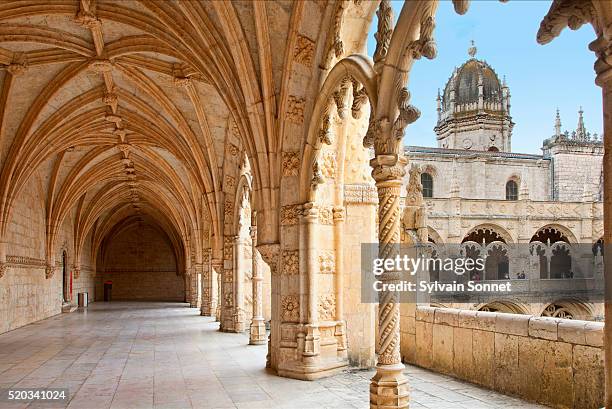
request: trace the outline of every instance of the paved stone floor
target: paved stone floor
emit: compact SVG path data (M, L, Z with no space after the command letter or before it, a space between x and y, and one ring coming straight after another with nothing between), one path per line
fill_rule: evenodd
M186 308L186 304L152 303L94 303L86 310L56 316L0 335L0 388L67 387L70 391L69 409L118 408L296 408L368 408L368 386L372 371L350 370L334 377L312 382L293 380L275 376L264 369L266 346L248 346L246 335L219 333L217 324L210 318L199 317L197 309ZM408 367L406 371L411 383L411 409L424 408L450 409L455 408L543 408L416 367ZM67 405L20 404L0 402L0 408L22 408L63 407Z

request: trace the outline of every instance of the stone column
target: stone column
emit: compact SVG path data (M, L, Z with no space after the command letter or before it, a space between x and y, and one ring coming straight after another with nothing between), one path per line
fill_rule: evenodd
M214 311L213 301L212 297L213 293L212 289L213 285L212 276L212 272L210 266L210 256L208 249L204 256L204 262L202 265L201 294L201 303L200 316L214 316Z
M379 295L379 325L378 362L375 374L371 381L370 388L370 408L408 408L409 394L407 379L403 373L404 366L401 361L400 348L400 314L399 293L395 291L381 291ZM383 259L392 259L399 255L400 231L400 197L406 159L396 154L383 155L379 154L370 162L373 169L372 174L376 182L379 201L378 217L379 221L379 257ZM383 284L397 282L401 279L398 271L384 271L379 278Z
M311 365L315 365L317 357L320 352L320 333L318 323L318 282L317 247L317 225L319 217L319 209L312 202L304 203L302 220L305 226L307 256L306 257L307 269L308 275L307 279L308 293L308 307L306 321L303 354L303 361L306 366Z
M211 264L211 311L215 315L216 321L220 322L221 314L221 306L222 300L220 299L221 295L221 285L223 266L223 259L212 259Z
M257 249L262 257L263 261L268 264L272 278L271 285L271 318L270 333L268 339L268 352L266 358L266 367L276 369L278 359L280 340L280 310L279 305L280 287L278 277L280 250L280 243L271 243L269 244L258 244ZM262 213L258 212L258 216ZM274 347L274 351L271 349Z
M604 151L603 164L604 186L604 245L605 325L604 341L606 386L605 391L605 407L612 408L612 251L610 250L612 242L612 123L612 67L609 63L611 58L610 49L612 38L612 25L596 40L589 46L599 57L595 64L596 76L596 84L602 87L603 107Z
M239 235L234 237L234 266L235 270L234 291L234 330L236 332L245 332L244 302L244 284L245 270L244 243Z
M202 263L196 263L194 267L195 273L194 281L195 281L194 295L195 297L195 303L194 307L201 309L202 303L202 277L203 267Z
M256 247L257 239L257 228L254 224L250 229L250 234L252 241L251 248L252 246L252 319L250 329L249 345L261 345L266 343L266 334L265 321L263 315L263 275L261 270L258 265L258 259Z
M344 223L345 219L343 207L335 207L333 210L334 234L335 256L335 279L336 319L337 323L335 331L335 335L338 343L338 355L346 359L347 353L346 335L344 317L344 301L343 297L344 293L344 247L343 243L344 229Z

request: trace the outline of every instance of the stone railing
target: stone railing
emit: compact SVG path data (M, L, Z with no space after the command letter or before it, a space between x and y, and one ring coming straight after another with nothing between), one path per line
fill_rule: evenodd
M409 351L404 357L411 363L478 384L491 389L555 407L588 409L602 407L604 398L603 323L540 317L524 315L428 307L417 307L414 338L408 337L401 342L415 342L412 347L405 345Z

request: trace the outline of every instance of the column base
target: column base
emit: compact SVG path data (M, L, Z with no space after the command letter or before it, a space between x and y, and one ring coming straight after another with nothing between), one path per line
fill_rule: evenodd
M253 319L253 320L250 326L250 330L249 345L262 345L267 343L265 323L263 319Z
M370 389L370 409L397 409L409 407L409 389L408 380L403 373L404 365L400 363L395 365L378 365L376 373L371 380Z
M305 364L302 362L291 361L282 363L277 370L277 376L286 377L301 380L307 380L309 381L331 376L338 374L348 366L348 362L335 360L329 361L324 361L319 359L315 362L310 362L309 364Z

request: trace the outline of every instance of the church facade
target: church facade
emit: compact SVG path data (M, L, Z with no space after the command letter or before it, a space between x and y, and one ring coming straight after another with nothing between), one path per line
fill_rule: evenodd
M598 320L604 319L602 306L593 295L602 288L603 182L602 168L603 144L599 136L586 130L581 107L578 113L578 123L574 132L562 131L560 114L557 109L553 135L543 141L541 155L513 152L511 143L514 124L510 112L510 89L487 62L475 58L476 48L473 44L468 51L470 58L453 72L437 102L438 121L434 129L438 147L406 146L405 152L411 164L416 164L420 169L430 246L441 254L445 245L457 244L451 252L470 252L491 257L483 277L471 277L482 280L513 280L518 291L506 299L481 299L468 305L446 300L434 304L459 306L464 308ZM430 274L432 280L443 280L435 272Z

